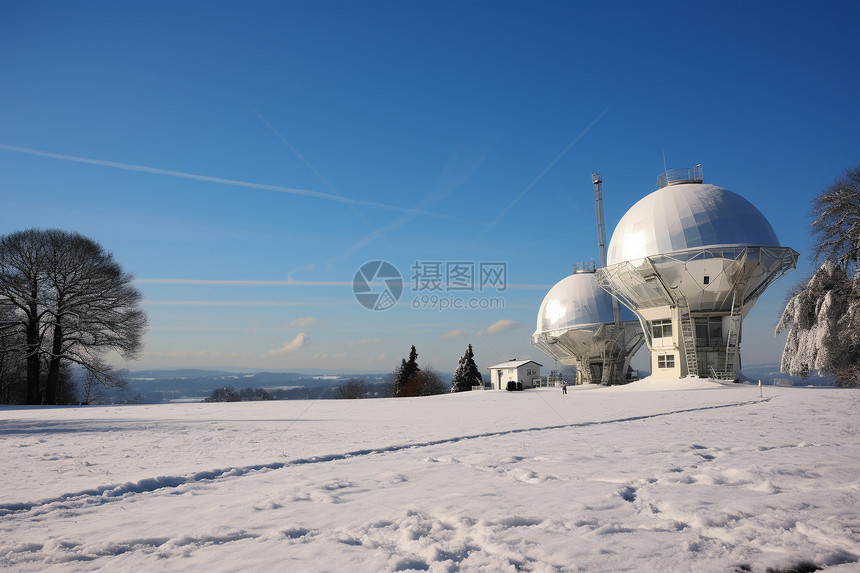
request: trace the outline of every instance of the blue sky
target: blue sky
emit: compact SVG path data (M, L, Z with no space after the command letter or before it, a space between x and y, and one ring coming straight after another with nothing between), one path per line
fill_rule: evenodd
M514 356L552 362L529 344L539 304L550 287L571 272L571 263L598 258L591 171L603 173L607 235L629 207L653 189L665 157L668 168L704 164L705 180L747 197L770 220L782 243L801 252L799 267L762 296L744 323L744 363L778 362L783 341L772 336L785 291L810 270L809 205L816 192L860 158L860 58L855 31L860 11L857 2L685 2L671 3L483 2L1 2L0 7L0 234L33 227L74 229L101 242L139 282L151 320L144 355L127 367L209 367L391 371L415 343L420 361L447 375L470 342L482 368ZM415 292L411 268L416 263L506 263L507 290L442 292L463 300L502 297L503 309L414 310ZM355 301L351 284L358 267L371 260L389 260L408 281L399 303L386 311L369 311Z

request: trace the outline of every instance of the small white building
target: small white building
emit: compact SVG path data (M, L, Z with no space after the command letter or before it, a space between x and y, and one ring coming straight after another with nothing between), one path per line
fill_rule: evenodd
M540 378L540 369L542 365L532 360L518 360L514 358L506 362L489 367L490 373L490 382L493 389L500 390L506 390L508 382L522 383L522 389L535 387L533 381Z

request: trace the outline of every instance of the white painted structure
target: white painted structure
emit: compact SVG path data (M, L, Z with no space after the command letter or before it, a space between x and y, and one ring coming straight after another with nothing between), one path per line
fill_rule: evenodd
M628 372L631 358L642 345L644 337L638 319L598 285L593 266L589 269L574 269L574 274L557 283L544 298L538 313L536 330L530 341L549 356L565 365L576 366L576 383L622 384L629 381ZM592 172L592 182L594 186L599 255L601 267L605 266L607 258L602 193L602 175Z
M626 307L619 309L619 316L615 317L614 299L598 285L594 271L581 271L568 276L552 287L542 302L538 313L536 330L530 341L546 354L564 364L576 366L576 383L616 384L625 382L631 358L643 343L644 337L637 317Z
M670 378L698 375L732 380L740 368L741 322L762 292L773 282L796 266L798 252L781 246L769 222L750 202L731 191L712 185L703 184L701 166L692 169L667 171L658 180L658 189L635 204L620 220L609 243L607 266L597 271L599 284L636 314L642 326L650 353L652 376Z
M509 381L517 383L521 383L523 388L532 388L534 385L532 380L540 378L540 369L542 365L532 360L521 360L511 359L509 361L489 367L490 373L490 381L493 389L500 390L505 390Z

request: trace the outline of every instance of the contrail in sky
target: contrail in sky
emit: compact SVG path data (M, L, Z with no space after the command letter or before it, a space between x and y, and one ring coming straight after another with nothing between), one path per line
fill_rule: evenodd
M135 278L134 282L141 284L196 285L242 286L327 286L350 287L353 285L353 281L307 281L285 280L226 280L170 278L164 279L159 278L155 279L141 279Z
M501 213L482 230L473 243L486 234L522 197L548 173L561 158L606 114L609 108L606 108L572 141L568 144L564 150L555 157L535 178L528 186L519 193Z
M379 229L372 225L355 209L351 205L347 204L351 211L372 231L349 247L335 259L341 260L345 259L377 239L385 239L384 235L401 227L413 220L416 215L424 211L424 208L446 197L466 181L486 158L489 152L488 148L479 157L477 163L473 161L464 168L467 172L465 178L461 174L457 174L459 181L450 184L442 185L426 196L409 212L403 215ZM266 127L321 180L323 184L339 197L341 197L340 193L261 113L252 107L253 112Z
M257 116L277 138L289 148L335 195L349 208L352 213L366 225L377 238L383 239L383 235L343 197L341 193L303 156L278 130L255 109L251 109Z
M211 279L163 278L134 278L135 284L157 285L197 285L220 286L256 286L269 287L273 286L306 287L353 287L353 281L324 281L302 280L233 280ZM508 283L505 288L510 289L545 290L553 286L548 284L524 283ZM446 288L459 286L453 283L449 284L445 283L440 285ZM371 284L383 284L381 280ZM409 281L404 281L403 285L409 285ZM481 287L490 285L477 285Z
M485 160L491 150L487 148L462 168L453 173L450 180L438 187L418 202L415 206L415 210L421 210L447 197L471 178L474 173ZM380 232L385 234L405 226L415 218L415 214L401 214L393 221L381 228ZM337 259L344 259L371 243L376 235L370 234L360 239L341 254Z
M238 187L279 192L340 202L350 205L361 205L444 219L456 219L450 216L417 209L400 207L371 201L347 198L340 195L276 185L262 184L238 180L228 179L145 166L54 153L32 149L0 144L0 150L4 150L60 160L114 168L123 170L162 175Z

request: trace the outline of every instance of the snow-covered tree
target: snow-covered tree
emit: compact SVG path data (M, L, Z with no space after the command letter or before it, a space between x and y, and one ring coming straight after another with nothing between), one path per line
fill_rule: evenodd
M452 381L451 392L469 391L475 386L483 384L482 376L475 363L472 345L469 344L467 350L460 359Z
M812 212L814 219L812 228L816 236L815 257L821 264L810 279L796 285L789 297L776 330L776 335L788 330L781 366L781 371L804 376L812 369L835 374L836 384L860 386L860 282L860 173L860 166L846 169L845 174L824 188L815 200Z
M786 342L781 361L781 371L795 375L805 375L810 369L837 374L860 363L860 279L850 280L844 270L830 260L826 260L806 283L789 298L776 329L776 335L788 330Z

